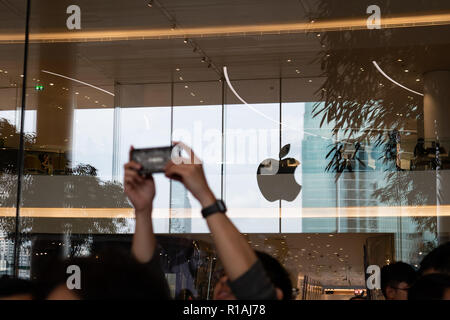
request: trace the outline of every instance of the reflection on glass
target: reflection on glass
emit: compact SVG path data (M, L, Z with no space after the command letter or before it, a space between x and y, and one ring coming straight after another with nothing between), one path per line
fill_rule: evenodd
M75 167L81 164L88 164L92 166L96 169L97 176L102 180L112 180L112 171L113 137L113 119L114 113L112 109L76 109L74 113L73 139L72 148L72 166Z
M191 147L197 155L202 161L206 177L210 186L216 197L220 198L221 194L221 147L222 143L221 122L221 106L215 105L206 105L204 106L180 106L174 107L173 138L174 141L182 141ZM171 232L178 233L193 233L208 232L207 226L200 213L200 204L179 182L172 182L171 203L172 212Z
M260 190L257 181L257 169L260 163L269 158L277 158L279 151L279 126L277 122L279 118L279 104L253 104L254 108L276 121L270 121L243 105L230 104L226 106L225 155L225 174L224 193L230 216L242 232L279 232L279 201L270 202L261 194L266 190ZM255 218L259 220L257 225L250 222Z
M119 168L118 181L122 181L123 177L123 165L129 161L129 151L131 146L138 148L158 147L170 145L170 128L169 124L171 120L171 107L140 107L138 108L121 108L120 113L120 133L120 163ZM169 209L170 187L169 180L162 174L158 173L153 175L157 190L154 202L154 230L158 233L169 233Z

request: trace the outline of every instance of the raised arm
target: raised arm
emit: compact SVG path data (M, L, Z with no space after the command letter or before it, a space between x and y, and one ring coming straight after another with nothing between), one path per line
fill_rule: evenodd
M206 220L210 230L220 258L223 264L226 273L232 282L246 273L257 261L257 256L245 239L225 214L218 212L207 215ZM190 159L184 158L175 159L166 166L165 171L166 176L172 179L182 182L185 186L201 204L202 208L206 208L215 203L216 198L208 185L201 162L194 154L190 148L181 143L177 143L190 155Z
M124 165L125 172L124 175L124 189L135 210L135 231L132 244L132 253L137 260L142 263L146 263L150 261L154 254L156 246L156 239L153 231L152 216L153 200L155 196L155 184L152 177L144 178L138 174L138 171L141 167L141 165L132 161Z

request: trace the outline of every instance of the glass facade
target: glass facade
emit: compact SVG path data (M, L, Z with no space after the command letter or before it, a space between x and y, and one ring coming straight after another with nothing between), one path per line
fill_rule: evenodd
M321 299L324 289L366 289L366 267L402 260L417 267L423 255L450 238L450 135L448 106L450 102L450 5L445 1L379 1L381 20L376 20L366 9L373 4L367 0L337 1L310 0L228 2L220 1L143 1L63 1L26 1L0 2L0 236L0 274L15 274L26 279L38 279L45 265L57 257L86 256L111 243L129 247L134 229L134 212L123 191L123 166L128 160L130 148L166 146L174 140L188 143L203 161L206 175L214 194L226 201L229 217L255 249L270 253L284 264L300 292L296 299ZM155 174L157 191L153 217L163 254L162 263L174 297L185 287L200 297L210 299L216 256L199 204L182 185ZM263 173L266 163L286 163L284 175Z

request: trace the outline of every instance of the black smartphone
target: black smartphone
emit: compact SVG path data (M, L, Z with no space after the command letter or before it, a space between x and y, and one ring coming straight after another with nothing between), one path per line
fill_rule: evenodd
M149 176L150 174L163 172L164 168L167 163L172 157L172 155L179 156L180 152L178 146L170 146L166 147L146 148L137 149L133 149L130 155L130 159L142 165L142 169L138 173L143 176Z

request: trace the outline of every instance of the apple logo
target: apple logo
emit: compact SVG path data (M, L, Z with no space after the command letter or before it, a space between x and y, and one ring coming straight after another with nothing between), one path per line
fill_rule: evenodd
M294 177L294 173L296 169L300 164L300 162L293 158L283 158L290 152L290 144L286 144L279 152L279 160L270 158L262 161L257 170L257 182L260 190L265 199L271 202L278 200L292 201L297 197L301 190L302 186L297 183Z

